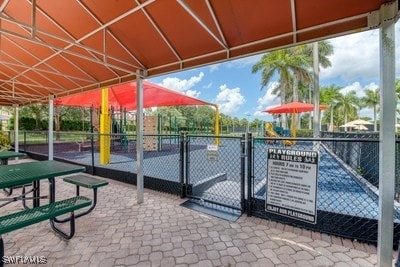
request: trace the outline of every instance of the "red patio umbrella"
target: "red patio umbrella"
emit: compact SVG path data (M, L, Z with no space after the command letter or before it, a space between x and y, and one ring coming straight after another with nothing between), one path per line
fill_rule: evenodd
M270 108L264 111L265 112L272 114L280 114L287 113L296 114L304 112L309 112L314 110L314 104L299 102L290 102L292 103L287 103L282 105ZM293 115L292 128L292 135L296 137L295 119ZM320 105L318 109L323 110L327 109L327 107L323 105Z
M290 102L292 103L287 103L282 105L270 108L264 111L265 112L273 114L293 113L298 114L296 113L308 112L313 111L314 107L314 104L299 102ZM324 110L328 108L324 105L320 105L319 110Z

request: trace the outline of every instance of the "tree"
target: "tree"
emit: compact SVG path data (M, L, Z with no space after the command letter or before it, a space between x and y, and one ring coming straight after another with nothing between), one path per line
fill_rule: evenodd
M334 120L334 109L337 104L340 97L340 91L342 88L337 86L334 84L331 85L326 87L322 87L320 90L320 103L325 105L328 106L330 117L330 121L329 130L333 132Z
M301 49L289 48L274 51L263 55L260 61L253 65L252 69L252 73L256 73L260 71L262 75L261 84L261 89L267 86L274 74L278 73L279 77L280 91L281 104L287 103L286 102L287 93L290 91L290 86L292 74L296 73L296 77L301 77L306 76L307 70L309 67L310 62L307 59L307 57L300 53ZM285 116L282 116L283 127L286 127L286 120ZM297 98L297 90L293 95ZM298 83L295 80L294 83Z
M369 108L373 108L374 132L375 131L377 131L377 118L378 106L380 102L380 90L381 89L377 88L374 90L370 89L366 89L365 92L365 96L361 98L361 102L367 107Z
M359 99L357 98L356 93L355 91L350 91L345 94L340 94L337 105L338 105L338 110L344 114L344 122L346 125L348 118L349 114L357 114L357 107L359 103Z
M278 50L271 52L262 56L261 60L252 66L252 73L256 73L260 70L262 75L261 84L261 90L268 85L275 73L279 75L279 87L275 89L273 93L279 93L281 100L281 104L285 104L287 100L295 101L299 101L299 99L304 99L304 95L299 96L299 91L300 83L303 87L308 85L311 81L312 51L312 46L308 45L299 45L301 46ZM320 65L325 68L331 66L331 63L328 56L333 54L333 47L329 42L323 41L319 43L319 51ZM286 117L282 115L283 127L286 127ZM300 91L304 94L304 89Z
M32 118L32 116L35 120L35 130L41 130L42 128L41 121L44 116L48 117L48 106L40 104L34 104L26 106L25 106L21 108L20 113L21 118L24 117L28 118Z

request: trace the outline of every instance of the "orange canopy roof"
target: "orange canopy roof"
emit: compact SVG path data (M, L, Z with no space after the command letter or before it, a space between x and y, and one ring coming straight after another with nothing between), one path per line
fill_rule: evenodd
M395 0L287 0L283 1L251 0L101 0L38 0L34 1L14 0L0 0L0 105L24 104L47 100L50 95L61 96L110 86L135 80L137 71L144 77L152 77L158 75L223 61L294 45L379 27L381 20L395 18L399 11Z
M214 105L214 104L203 101L163 87L144 80L143 85L143 108L166 106L199 105ZM115 108L125 108L128 110L136 110L136 83L132 82L120 85L109 88L109 105ZM78 94L57 98L54 103L57 105L91 107L99 108L101 104L101 90L96 90Z

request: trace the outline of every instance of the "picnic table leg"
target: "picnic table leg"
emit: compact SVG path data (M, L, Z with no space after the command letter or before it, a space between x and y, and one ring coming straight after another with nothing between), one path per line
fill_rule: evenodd
M0 267L3 267L4 265L3 259L4 253L4 244L1 234L0 236Z
M70 217L66 218L67 220L65 221L70 221L70 232L69 234L65 232L61 229L57 227L55 223L59 221L55 218L50 219L50 224L53 230L64 238L66 239L70 239L74 236L75 232L75 217L74 212L70 212ZM55 181L54 177L48 179L49 181L49 194L50 194L49 198L49 202L51 203L55 202Z
M51 203L55 202L55 181L54 177L50 177L52 178L48 178L49 184L49 202Z
M55 222L55 218L51 219L50 218L50 223L53 230L57 233L61 235L62 237L66 239L70 239L74 236L75 232L75 217L74 212L71 212L70 217L68 217L68 221L70 221L70 232L69 234L65 232L61 229L56 226Z
M89 214L95 207L97 203L97 188L93 188L93 202L90 208L87 210L74 215L74 218L78 218L85 215ZM54 218L53 220L58 223L63 223L67 222L71 220L71 217L67 217L62 219ZM77 185L76 190L77 188L76 194L77 192L77 196L79 196L79 186Z
M4 192L6 196L10 196L12 194L13 190L13 188L11 187L8 189L4 188L3 191Z
M34 199L33 200L33 207L37 207L40 206L40 181L38 180L34 181L33 182L33 189L34 187L33 195Z
M4 188L3 191L4 192L6 196L10 196L12 193L12 187L11 187L8 189ZM8 165L8 159L1 159L1 163L0 165Z

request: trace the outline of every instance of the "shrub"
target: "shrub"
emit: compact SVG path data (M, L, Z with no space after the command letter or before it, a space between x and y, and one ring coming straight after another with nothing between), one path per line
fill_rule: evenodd
M11 143L8 137L9 136L6 136L1 130L0 132L0 151L2 151L10 149L10 145Z

